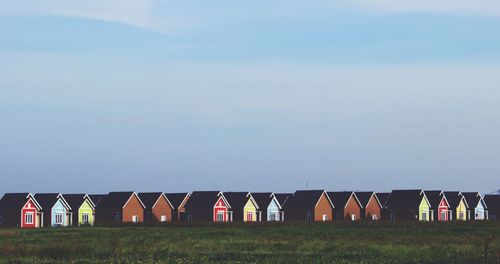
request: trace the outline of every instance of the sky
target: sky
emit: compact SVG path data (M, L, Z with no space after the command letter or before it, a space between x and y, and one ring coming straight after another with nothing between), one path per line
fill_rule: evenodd
M25 0L1 0L0 6L0 192L71 192L101 193L124 190L177 192L199 190L289 192L298 189L355 190L388 191L392 189L413 188L490 192L500 188L500 2L496 0L312 0L188 1L162 0Z

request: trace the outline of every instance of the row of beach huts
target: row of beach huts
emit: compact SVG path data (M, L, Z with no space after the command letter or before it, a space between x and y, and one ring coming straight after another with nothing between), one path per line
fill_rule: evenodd
M13 227L28 228L102 225L107 226L129 224L158 224L176 221L196 222L264 222L301 221L377 221L381 220L392 221L451 221L496 220L500 213L500 191L483 196L476 192L406 190L394 190L389 193L363 192L328 192L324 190L300 190L293 193L197 191L190 193L174 193L152 192L145 193L127 192L111 192L107 194L70 194L48 193L35 194L27 193L6 193L0 201L0 227Z

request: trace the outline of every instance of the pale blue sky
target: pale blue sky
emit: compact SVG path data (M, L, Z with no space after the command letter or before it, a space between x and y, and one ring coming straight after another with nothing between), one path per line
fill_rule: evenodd
M388 190L396 188L422 188L488 192L500 188L500 2L489 0L467 1L436 0L266 1L161 1L151 0L23 1L5 0L0 3L0 173L0 192L105 192L113 190L159 191L226 190L270 191L282 192L309 187L333 190Z

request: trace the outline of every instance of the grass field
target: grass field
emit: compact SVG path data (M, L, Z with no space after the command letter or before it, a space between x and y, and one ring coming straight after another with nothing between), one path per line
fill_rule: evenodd
M222 225L208 224L186 225L172 225L161 227L78 228L44 229L36 230L0 229L0 263L248 263L428 263L500 263L500 225L497 221L476 223L312 223L261 224L249 225L238 224Z

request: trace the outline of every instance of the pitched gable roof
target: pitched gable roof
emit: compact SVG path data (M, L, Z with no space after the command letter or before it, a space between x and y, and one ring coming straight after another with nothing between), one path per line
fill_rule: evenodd
M90 199L96 207L100 202L106 195L107 194L90 194L92 195L88 195Z
M64 197L66 201L73 210L78 210L82 204L83 204L86 199L88 200L92 208L96 207L95 206L95 205L88 195L84 194L64 194L63 197Z
M37 192L34 197L43 209L44 210L49 210L61 199L62 203L66 208L71 210L71 206L69 206L69 205L62 195L58 193L44 193L38 194Z
M144 204L146 209L152 209L158 200L163 197L167 202L172 209L173 207L167 197L161 192L150 192L148 193L138 193L138 195L140 199Z
M263 210L267 209L267 208L273 199L274 197L272 193L268 192L263 192L265 193L251 193L252 198L253 197L257 204L257 206Z
M0 210L11 211L17 211L22 209L27 202L30 197L40 211L41 207L38 203L30 193L6 193L2 198L0 201Z
M461 193L457 191L447 191L443 193L445 195L450 207L451 208L453 209L457 208L460 202L463 198L461 195Z
M116 209L122 209L127 203L131 198L132 196L136 196L141 204L142 207L145 208L145 206L141 200L137 195L135 192L129 192L111 192L102 199L99 203L97 207L99 208Z
M195 208L212 208L218 200L220 191L196 191L191 193L191 195L189 199L184 206L184 208L188 209Z
M274 196L277 200L280 206L283 207L286 203L289 198L293 196L293 193L274 193Z
M376 194L382 206L382 207L386 207L387 206L387 202L389 198L390 194L391 193L383 192L377 192Z
M356 201L360 207L363 207L359 200L356 196L354 192L328 192L328 196L329 196L335 208L344 208L348 205L347 204L351 197L353 197Z
M355 192L355 194L361 204L363 208L367 207L367 206L369 202L372 197L376 200L377 204L381 207L383 207L383 205L380 201L376 193L374 192Z
M331 206L334 207L334 206L327 193L323 190L298 190L287 200L284 207L286 208L303 209L311 209L316 207L316 205L323 194L325 194Z
M442 195L442 191L438 190L432 190L430 191L424 191L427 198L432 208L438 208L444 196Z
M178 209L189 194L190 193L165 193L165 195L173 206L173 208Z
M231 208L243 208L248 200L248 192L224 192L223 194L225 198L229 204Z
M489 195L485 195L484 200L489 210L500 210L500 195L492 194L494 195L487 194Z
M424 197L423 192L422 190L393 190L390 195L387 202L387 207L396 209L401 208L412 208L419 207L423 197Z
M471 209L477 207L477 205L481 202L483 202L483 206L487 207L483 201L481 194L478 192L462 192L461 194L463 195L467 205L471 207Z

